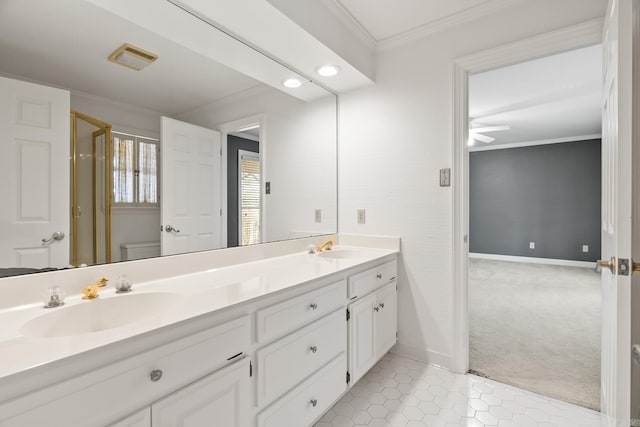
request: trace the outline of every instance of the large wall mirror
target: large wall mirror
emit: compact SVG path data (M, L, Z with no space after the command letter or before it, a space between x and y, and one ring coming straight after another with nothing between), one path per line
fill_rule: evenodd
M0 142L1 146L0 276L269 242L337 232L337 167L336 96L299 76L300 88L283 87L282 82L296 74L169 2L156 0L130 2L93 0L0 0Z

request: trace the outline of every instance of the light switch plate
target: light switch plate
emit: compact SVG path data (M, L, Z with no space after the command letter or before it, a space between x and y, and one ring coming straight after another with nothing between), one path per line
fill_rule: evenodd
M535 249L535 242L529 242L529 249Z
M265 187L265 192L266 194L270 194L271 192L271 184L270 182L266 182Z
M360 224L365 224L366 222L366 210L364 209L358 209L357 212L357 223Z
M322 210L320 209L315 209L314 214L314 219L316 223L321 223L322 221Z
M584 253L588 253L589 251L589 245L582 245L582 252Z
M449 187L450 185L450 175L451 169L449 168L443 168L445 169L440 169L440 186L443 187Z

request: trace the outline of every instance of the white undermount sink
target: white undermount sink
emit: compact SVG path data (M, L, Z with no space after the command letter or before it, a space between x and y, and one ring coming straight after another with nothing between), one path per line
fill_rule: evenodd
M358 250L348 249L336 248L334 249L328 250L321 252L317 254L319 257L335 259L345 259L354 258L358 256Z
M169 309L177 305L182 298L179 294L164 292L153 292L149 293L134 293L123 295L116 295L108 298L83 301L71 306L48 309L46 313L34 318L22 325L19 332L26 337L47 338L79 335L103 331L127 325L154 317L164 313Z

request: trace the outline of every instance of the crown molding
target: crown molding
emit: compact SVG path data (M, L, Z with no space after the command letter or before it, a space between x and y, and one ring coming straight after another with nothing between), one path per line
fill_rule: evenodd
M404 32L377 41L377 50L382 51L397 47L428 36L468 23L498 12L504 9L523 3L529 0L491 0L481 4L424 24Z
M570 137L530 141L502 144L479 146L473 146L469 147L468 152L474 152L489 151L534 146L547 145L563 143L576 142L589 141L602 138L602 134L590 134L586 135L582 135Z
M348 10L339 0L323 0L323 3L332 14L335 17L344 24L347 29L359 40L371 49L377 48L377 41L366 29Z

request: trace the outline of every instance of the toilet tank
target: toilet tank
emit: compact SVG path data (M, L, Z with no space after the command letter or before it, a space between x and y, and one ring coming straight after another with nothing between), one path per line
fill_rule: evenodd
M121 251L121 259L124 261L155 257L160 256L160 241L153 241L149 242L133 242L123 243L120 245Z

